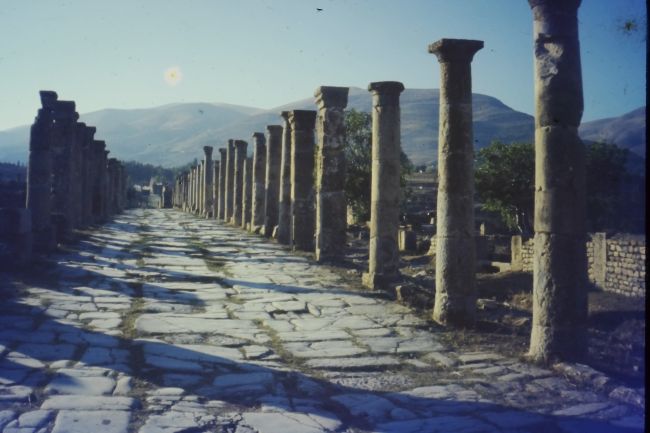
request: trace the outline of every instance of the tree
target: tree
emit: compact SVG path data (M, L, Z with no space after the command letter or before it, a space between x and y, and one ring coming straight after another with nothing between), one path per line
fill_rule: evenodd
M485 210L498 212L506 225L524 235L531 234L534 203L534 146L529 143L506 144L496 141L489 146L478 151L476 161L476 190ZM626 176L626 163L628 151L613 144L595 142L586 144L586 161L587 226L589 231L596 231L621 227L620 215L617 211L621 208L620 190L621 182Z
M346 167L345 192L347 204L351 207L353 215L359 220L365 221L370 218L370 204L372 157L372 146L371 142L372 132L372 119L370 114L352 109L345 111L345 118L346 136L345 145ZM405 153L401 152L400 158L401 162L401 176L400 181L401 187L405 186L405 175L412 171L412 165Z
M492 144L478 151L476 158L475 184L476 190L483 204L483 209L499 213L503 221L511 230L515 230L522 234L527 235L531 233L534 204L534 149L532 144L526 143L516 143L508 145L494 140Z

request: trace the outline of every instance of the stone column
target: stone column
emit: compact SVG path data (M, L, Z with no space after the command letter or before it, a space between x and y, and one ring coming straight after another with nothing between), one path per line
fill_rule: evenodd
M320 86L315 93L318 114L316 127L317 133L316 192L316 261L336 258L342 256L346 243L346 217L347 207L344 189L346 172L345 167L345 155L344 151L345 137L344 109L347 105L348 87L342 87Z
M278 225L279 202L280 188L280 172L282 145L282 134L283 128L279 125L267 125L267 153L265 173L264 223L263 234L268 237L272 237L274 228Z
M233 215L234 195L234 184L235 162L235 148L233 139L229 139L226 151L226 162L225 185L225 203L224 220L229 223L232 219Z
M27 174L27 183L26 206L30 211L32 220L33 248L35 252L47 252L55 248L53 230L51 224L51 167L50 144L53 120L50 102L55 101L57 97L55 92L42 92L40 97L44 108L40 108L30 131L29 160Z
M101 194L101 222L107 221L109 215L108 208L108 156L110 152L106 150L106 146L105 141L100 141L103 145L103 151L101 155L100 172L100 176L101 184L100 182Z
M212 185L213 181L213 162L212 158L213 146L205 146L203 148L205 157L204 162L203 203L203 216L209 219L212 215L213 189Z
M292 237L294 250L309 251L314 251L314 233L315 219L313 178L314 164L314 132L316 112L308 110L295 110L289 112L289 121L291 125L291 193Z
M93 198L95 171L94 135L96 131L96 127L88 126L83 129L83 138L82 153L83 157L82 170L82 176L83 180L82 191L83 200L82 207L82 213L83 225L86 226L94 222L93 215Z
M212 203L211 212L213 220L218 218L218 203L220 198L219 195L219 184L220 160L213 160L213 172L212 177L213 181L212 186Z
M585 150L578 131L583 111L583 100L577 12L580 0L529 0L534 15L535 94L536 103L535 124L535 197L533 283L533 316L529 356L537 362L548 362L554 359L579 360L587 354L587 272L585 214Z
M284 111L280 113L283 120L283 126L281 150L280 175L280 187L278 213L278 223L277 238L278 242L287 245L291 244L291 125L288 119L289 111Z
M233 213L231 222L236 226L241 226L242 222L243 179L243 173L247 152L247 142L240 140L235 140L234 145L235 145L234 160L234 174Z
M252 193L253 187L252 183L253 171L253 158L246 158L244 165L243 178L243 188L242 211L242 222L241 227L247 231L251 226L252 206Z
M219 187L218 206L217 219L224 221L225 219L226 188L227 159L227 148L219 148L220 155L219 174Z
M483 41L452 39L442 39L429 46L429 52L436 55L441 65L441 70L438 159L437 228L436 272L435 300L433 319L440 324L461 325L474 323L476 307L476 292L475 275L476 263L473 202L474 188L471 74L471 62L475 53L483 47Z
M196 214L203 217L203 210L204 212L203 206L205 203L205 188L203 184L203 180L205 179L205 161L200 161L198 168L198 175L196 179L196 185L198 194L198 198L196 206Z
M75 223L74 205L72 192L73 156L73 149L76 139L75 123L79 117L75 110L75 101L59 101L54 102L53 116L54 120L50 152L52 160L52 213L58 214L61 224L62 236L67 237Z
M400 189L400 155L401 151L400 134L400 114L399 97L404 88L401 82L372 82L367 89L372 92L373 98L372 121L372 157L370 238L369 243L369 268L362 278L363 284L372 289L384 289L399 276L399 267L398 234L401 190Z
M265 177L267 150L265 137L263 133L257 132L253 134L253 157L252 180L252 202L251 223L250 230L253 232L258 232L263 228L264 222L265 196Z

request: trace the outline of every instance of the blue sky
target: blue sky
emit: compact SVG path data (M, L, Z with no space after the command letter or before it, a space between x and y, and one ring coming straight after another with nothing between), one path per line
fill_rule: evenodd
M427 53L427 45L441 38L484 39L486 47L476 55L473 64L473 91L497 97L516 110L533 114L532 39L532 16L526 0L191 0L185 1L153 0L0 0L0 129L31 123L39 105L38 89L55 89L62 99L75 99L80 113L106 108L143 108L177 102L222 102L268 108L311 96L318 85L366 86L370 81L399 80L410 88L438 88L440 68L434 56ZM584 0L579 13L585 101L584 120L617 116L645 104L645 80L646 8L643 0ZM165 80L165 72L173 68L172 79Z

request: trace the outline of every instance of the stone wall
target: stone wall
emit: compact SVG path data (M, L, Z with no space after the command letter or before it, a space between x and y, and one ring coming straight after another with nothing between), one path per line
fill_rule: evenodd
M646 274L645 265L646 252L645 245L645 237L641 235L618 234L608 239L605 233L592 233L586 244L586 250L588 261L588 273L590 281L596 286L606 291L610 291L628 296L645 297L645 278ZM522 240L520 236L513 236L511 250L512 256L512 269L527 272L533 272L533 239Z

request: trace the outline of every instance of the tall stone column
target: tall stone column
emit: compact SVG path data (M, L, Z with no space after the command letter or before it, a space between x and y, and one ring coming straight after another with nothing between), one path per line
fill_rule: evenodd
M76 138L75 124L78 118L74 101L59 101L55 102L53 111L54 121L50 151L52 162L52 213L57 214L60 219L63 238L68 236L74 225L75 219L72 189L73 177L73 157Z
M212 158L213 146L204 146L204 160L203 203L203 215L207 218L212 216L213 189L212 185L213 181L213 162Z
M196 167L194 166L195 167L191 167L189 175L189 207L188 212L192 213L194 208L195 202L195 179Z
M289 121L291 125L291 191L292 237L294 250L309 251L314 251L314 232L315 220L314 197L314 180L313 176L314 166L314 152L315 144L314 132L316 112L309 110L295 110L289 112Z
M263 133L257 132L253 134L253 156L252 179L252 196L251 223L250 230L253 232L258 232L263 228L264 222L265 192L265 176L267 152L266 141Z
M280 113L283 120L283 125L281 151L280 174L280 187L278 209L278 223L277 238L278 242L287 245L291 244L291 125L288 119L289 111L284 111Z
M198 202L196 208L196 214L202 217L204 211L203 207L205 203L205 188L203 184L203 180L205 179L205 161L200 161L198 169L199 167L198 175L196 179L196 184L198 192Z
M535 195L533 283L533 316L529 356L535 361L548 362L555 358L567 360L579 360L587 354L587 274L585 212L585 150L578 133L583 111L582 81L577 14L580 0L529 0L534 18L533 32L535 61L535 166Z
M86 226L94 222L93 211L93 204L95 169L94 135L96 132L96 127L88 126L83 129L83 143L82 147L83 161L82 167L83 181L82 190L83 202L82 207L83 225Z
M101 156L100 173L100 178L101 182L100 186L101 190L101 222L106 222L109 216L108 195L109 191L108 182L108 156L110 151L106 150L106 146L105 141L100 141L103 145L103 151Z
M473 199L474 189L471 71L471 62L475 53L483 47L483 41L454 39L442 39L429 46L429 52L436 55L441 66L438 156L438 173L436 255L436 280L433 319L440 324L461 325L472 324L475 318L476 306L476 292L475 273L476 267Z
M234 185L235 163L235 147L233 139L229 139L226 151L225 196L225 206L224 219L228 224L232 219L233 215L234 197Z
M219 176L219 189L218 206L217 219L224 221L225 219L226 188L227 168L227 148L219 148L220 155Z
M344 149L345 135L344 109L347 105L348 87L343 87L320 86L315 93L318 114L316 126L317 133L316 192L316 261L341 257L346 244L347 208L344 189L346 172L345 167L345 154Z
M213 160L213 172L212 177L213 181L212 186L212 201L211 214L213 219L218 219L218 203L220 198L219 193L219 184L220 160Z
M51 222L51 166L50 145L53 122L52 112L50 108L46 108L51 100L56 100L56 92L41 92L41 100L44 108L40 108L30 131L29 160L27 174L27 183L26 206L30 211L32 220L33 248L35 252L48 252L54 248L54 237Z
M252 208L253 172L253 158L246 158L244 165L243 178L243 188L242 211L242 222L241 227L246 230L250 228L251 224L252 211L251 206Z
M272 236L274 228L278 225L279 209L281 159L282 145L282 134L283 128L279 125L267 125L267 153L265 173L264 223L263 234L268 237Z
M235 145L234 160L234 175L233 210L232 223L236 226L241 226L243 214L242 213L243 187L243 173L247 152L247 142L240 140L235 140L234 145Z
M400 114L399 97L404 88L401 82L371 82L367 90L372 92L373 99L372 120L372 150L371 209L369 252L369 268L362 278L363 284L372 289L384 289L399 276L399 260L398 237L400 202L400 154L401 150L400 133Z

